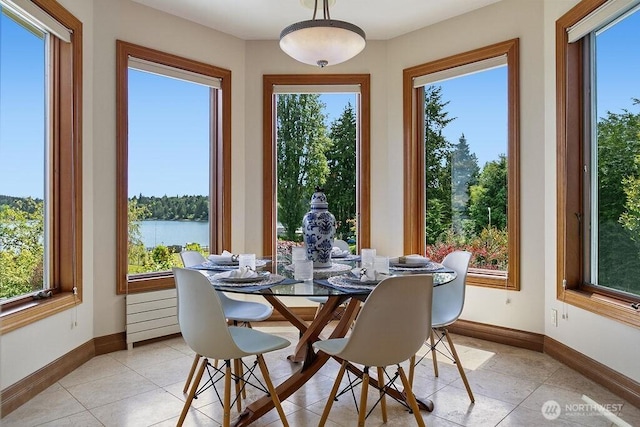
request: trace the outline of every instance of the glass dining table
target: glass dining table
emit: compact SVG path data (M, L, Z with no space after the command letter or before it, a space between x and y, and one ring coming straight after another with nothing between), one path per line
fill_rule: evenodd
M305 384L331 357L324 353L314 351L312 346L331 322L337 319L337 323L331 331L328 338L340 338L345 336L355 319L361 304L375 287L375 284L361 283L351 278L352 270L358 271L359 257L353 256L348 259L334 259L331 267L322 269L314 268L314 281L298 281L293 279L293 270L288 259L277 259L261 258L266 262L260 266L271 272L254 281L224 281L217 275L220 271L229 269L207 263L192 267L200 270L207 274L213 286L218 290L230 293L249 295L259 295L265 299L290 323L299 331L300 337L293 354L288 357L291 362L300 364L300 368L293 372L291 376L277 386L276 391L281 401L286 399ZM456 272L432 262L424 267L390 267L390 275L407 274L433 274L434 286L440 286L455 280ZM282 297L315 297L327 297L327 300L311 322L305 320L283 301ZM231 425L240 426L249 425L273 408L273 401L269 396L265 396L246 406L244 410ZM418 399L420 409L429 411L433 410L433 403L426 399ZM404 394L396 390L388 390L389 396L404 403ZM354 365L349 365L348 370L358 376L362 376L363 371ZM375 380L371 379L370 385L376 388L380 387Z

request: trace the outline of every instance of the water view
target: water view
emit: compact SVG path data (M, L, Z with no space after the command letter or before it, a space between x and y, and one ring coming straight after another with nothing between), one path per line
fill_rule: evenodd
M183 246L188 243L197 243L204 247L208 246L209 242L209 225L208 221L177 221L155 220L140 221L140 229L144 246L148 248L154 247L158 245L181 245Z

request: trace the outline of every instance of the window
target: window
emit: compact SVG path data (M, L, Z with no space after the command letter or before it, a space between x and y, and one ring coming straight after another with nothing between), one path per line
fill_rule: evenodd
M569 303L636 326L640 325L636 307L640 300L640 129L640 80L637 75L638 59L628 53L636 50L640 39L640 0L583 0L557 21L557 118L558 134L557 149L558 187L558 297Z
M81 154L82 112L82 24L55 1L2 0L0 20L0 89L2 93L0 109L0 150L3 159L0 171L0 300L2 308L2 333L10 331L70 307L82 300L82 197Z
M439 261L450 251L461 249L473 253L468 278L468 284L519 290L519 163L518 40L514 39L404 70L405 188L405 253L420 253Z
M185 249L219 252L230 243L229 157L230 141L230 71L127 43L117 41L118 57L118 200L118 293L173 287L172 267L182 265L178 254Z
M308 210L310 197L316 184L313 180L340 182L345 200L337 200L338 187L329 183L325 188L329 203L329 210L333 212L338 222L338 237L348 240L357 247L366 247L370 244L369 187L369 75L265 75L263 79L264 97L264 139L263 146L264 164L263 251L265 255L278 253L277 243L279 237L295 240L295 230L296 217L301 226L303 216ZM293 133L301 122L298 118L302 111L305 116L305 130L297 138L316 145L318 157L315 166L305 165L293 179L298 180L300 191L294 192L299 209L288 216L294 209L285 208L277 196L293 186L284 183L283 170L278 171L278 166L286 160L286 153L277 149L285 147L285 139L294 137ZM337 101L341 103L332 119L325 121L323 105ZM318 177L307 180L306 171L319 167ZM287 123L298 123L288 132ZM340 147L332 147L334 140L339 141ZM301 147L301 152L308 152L308 147ZM300 151L292 154L301 159Z

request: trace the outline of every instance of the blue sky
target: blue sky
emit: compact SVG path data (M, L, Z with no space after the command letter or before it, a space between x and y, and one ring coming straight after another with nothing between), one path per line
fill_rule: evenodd
M132 160L147 159L139 162L139 173L130 174L130 195L141 193L147 195L206 194L208 190L206 172L208 159L206 150L207 124L205 115L208 88L167 79L167 86L160 91L150 89L153 77L148 75L149 80L133 76L140 99L147 97L144 103L133 100L131 104L132 124L130 131ZM23 37L15 42L19 28L2 15L0 25L0 195L42 197L44 177L43 140L44 131L43 116L30 122L26 121L26 112L43 111L44 101L38 94L42 92L43 64L32 59L43 44L34 36ZM491 88L505 79L491 77L492 71L442 83L444 101L451 100L447 107L451 117L457 117L444 131L446 138L455 143L463 132L468 142L477 155L480 165L503 152L506 142L506 113L500 112L506 103L503 97L483 98L481 94L502 92ZM638 114L640 106L633 104L631 98L640 98L640 56L637 51L640 44L640 13L636 13L615 27L615 31L606 31L599 37L598 54L605 58L615 58L616 66L598 67L598 116L603 116L606 111L621 112L623 108ZM354 100L353 95L332 94L324 98L328 115L332 119L340 115L347 100ZM11 67L17 61L22 61L20 67ZM526 69L520 70L526 77Z

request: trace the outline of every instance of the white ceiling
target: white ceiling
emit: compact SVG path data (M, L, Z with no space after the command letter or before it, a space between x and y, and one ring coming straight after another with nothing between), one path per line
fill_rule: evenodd
M283 28L295 22L312 19L313 10L302 5L301 0L133 0L138 3L157 9L246 40L277 40ZM500 0L336 0L335 6L330 7L330 14L332 19L347 21L359 26L365 31L368 40L387 40L485 6ZM322 18L320 9L317 17Z

